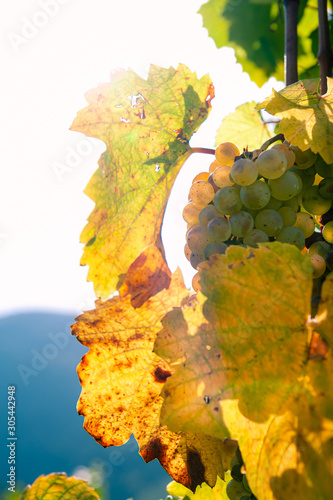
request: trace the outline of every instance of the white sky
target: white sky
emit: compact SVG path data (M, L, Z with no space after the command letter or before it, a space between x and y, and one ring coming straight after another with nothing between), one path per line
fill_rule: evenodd
M216 95L210 116L191 142L192 146L214 147L216 131L223 118L240 104L252 100L258 101L270 94L272 84L260 90L236 62L232 50L227 48L217 50L213 41L202 26L201 16L196 13L202 2L198 0L123 0L18 0L2 3L0 9L2 75L1 79L0 214L0 314L32 309L78 312L93 306L94 295L92 284L86 282L87 268L78 265L83 250L78 237L94 204L82 191L97 167L97 161L104 148L100 141L90 141L79 133L68 131L77 112L86 106L85 92L103 82L107 82L112 68L132 68L144 78L151 63L167 67L183 63L200 76L209 73L214 83ZM183 255L185 224L180 217L192 178L200 171L207 169L213 157L196 154L185 166L170 201L164 232L172 228L172 236L167 236L166 249L170 267L181 265L188 287L194 272ZM55 161L68 165L68 151L77 151L76 166L59 181L54 170Z

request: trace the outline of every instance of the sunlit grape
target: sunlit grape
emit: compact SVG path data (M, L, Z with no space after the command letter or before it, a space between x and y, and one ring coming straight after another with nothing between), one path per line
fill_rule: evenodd
M234 182L242 186L248 186L252 184L256 180L258 176L258 169L256 164L251 160L245 158L241 158L234 162L233 166L232 164L230 175Z
M235 157L240 155L240 151L236 145L230 142L225 142L223 143L222 143L216 148L215 153L216 160L218 161L220 165L227 165L232 166L235 160Z
M302 187L302 182L299 176L293 172L288 170L280 177L276 179L271 179L267 182L272 195L277 199L284 201L294 197L301 191Z
M325 273L326 269L326 263L324 258L318 254L312 253L311 255L310 253L311 262L313 269L313 278L316 279L320 277Z
M182 214L184 220L189 224L199 224L199 214L203 208L202 205L199 205L193 202L189 202L184 208Z
M214 205L207 205L209 206L204 207L199 214L199 221L200 225L205 226L207 227L208 223L213 219L220 216L221 215L215 207Z
M213 187L208 181L200 180L194 182L191 187L189 193L190 199L195 203L202 205L208 205L213 199L215 193Z
M220 163L215 159L210 165L209 169L209 173L213 173L216 168L220 166Z
M282 175L287 169L287 160L284 154L276 149L271 149L262 152L259 156L256 162L258 169L259 174L260 174L267 179L276 179L282 176Z
M231 169L229 166L223 165L216 168L212 175L214 183L220 188L221 188L234 185L234 182L230 179L230 175Z
M294 226L299 228L303 233L305 237L306 238L307 238L312 235L315 229L315 221L312 215L308 213L304 212L298 212L296 218L297 216L296 221L294 224Z
M200 172L200 173L196 175L192 181L192 184L197 181L202 180L208 181L209 173L210 172Z
M324 238L328 243L333 244L333 221L329 221L331 222L326 223L323 229L322 234Z
M190 261L190 256L192 252L188 246L188 244L186 244L184 248L184 253L187 260Z
M295 154L291 148L288 145L284 144L276 144L270 149L276 149L282 153L283 153L286 158L287 162L287 169L291 168L294 165L295 161Z
M198 226L191 230L188 234L187 239L187 243L192 252L198 254L203 254L204 250L209 243L213 241L208 232L206 227L202 226Z
M201 288L199 282L200 278L200 274L198 272L193 276L192 281L192 287L196 292L200 291Z

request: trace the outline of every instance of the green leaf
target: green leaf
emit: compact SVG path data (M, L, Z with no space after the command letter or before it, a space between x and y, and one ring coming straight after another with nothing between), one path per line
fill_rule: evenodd
M333 113L332 109L333 99L333 78L327 78L328 89L326 95L320 95L319 90L320 83L319 79L306 80L298 82L289 86L277 93L274 89L271 96L257 106L257 110L265 108L268 112L280 118L279 132L284 134L286 140L297 146L303 151L310 148L315 153L319 153L328 164L333 163Z
M244 71L248 72L251 78L260 86L266 82L269 76L275 75L278 80L283 80L283 58L284 50L283 23L279 14L278 3L274 1L256 3L250 1L238 3L231 0L210 0L200 7L199 13L203 16L203 24L207 29L209 34L214 40L217 47L228 46L234 48L237 61L242 64Z
M182 485L176 482L172 482L167 485L167 492L175 499L181 498L185 500L229 500L229 499L226 493L226 487L228 483L231 479L230 472L225 473L225 478L224 482L219 476L217 479L216 485L212 488L205 483L197 487L195 494Z
M36 479L34 483L26 488L21 495L20 500L99 500L99 497L94 489L90 488L86 482L72 477L68 478L65 474L51 474L46 476L42 475Z
M253 102L248 102L237 107L235 112L230 114L225 118L223 120L221 125L218 130L216 138L216 146L223 142L227 142L228 141L236 144L241 152L246 146L251 151L260 147L265 142L272 137L273 137L274 133L268 129L267 124L261 119L261 115L254 109L257 103Z
M234 48L237 61L242 64L244 71L248 72L252 80L260 86L272 76L279 80L284 80L284 15L281 8L276 0L250 0L246 2L236 2L232 0L210 0L202 6L199 11L203 18L203 25L207 28L209 36L213 38L217 47L228 46ZM299 11L298 38L298 71L302 78L317 77L319 73L317 58L317 48L312 35L318 27L318 16L317 3L313 0L301 0Z
M85 244L84 253L81 260L81 265L89 265L88 280L93 281L96 295L105 299L119 287L130 263L136 259L145 247L151 244L161 247L160 231L167 200L174 181L180 168L191 153L189 142L192 135L208 116L213 90L209 76L204 76L200 80L186 66L180 65L176 68L165 69L152 65L147 80L142 79L131 70L118 72L112 76L111 82L103 84L87 93L88 106L79 112L70 129L103 140L107 148L99 162L99 167L84 191L96 204L81 235L81 242Z

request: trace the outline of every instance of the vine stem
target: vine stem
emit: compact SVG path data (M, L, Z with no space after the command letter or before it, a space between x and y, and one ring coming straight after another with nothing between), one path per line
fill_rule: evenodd
M284 58L285 80L285 84L289 85L298 81L297 59L298 51L298 45L297 30L298 18L299 0L284 0L285 28L285 51Z
M193 147L192 149L191 147L191 152L194 153L199 153L210 154L215 155L215 149L206 148L198 147Z
M285 138L284 139L284 134L280 133L266 141L260 148L260 150L265 150L273 143L280 140L282 142L283 142Z
M318 60L320 68L321 92L321 96L327 92L327 81L326 77L332 77L332 70L333 58L330 40L329 27L327 13L327 0L318 0L318 13L319 35L319 39Z

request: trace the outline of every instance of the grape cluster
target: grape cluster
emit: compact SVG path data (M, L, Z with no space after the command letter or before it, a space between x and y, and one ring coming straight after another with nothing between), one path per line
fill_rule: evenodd
M235 454L231 461L231 473L232 479L228 484L226 490L227 495L230 500L256 500L256 498L251 491L246 476L244 464L241 453L238 447Z
M299 148L286 142L273 145L268 149L249 152L245 149L242 155L237 146L229 142L220 143L215 152L215 159L211 164L208 172L201 172L193 179L189 194L189 203L184 207L183 216L188 225L186 236L185 255L196 270L199 263L209 259L212 254L223 254L230 245L257 247L259 242L278 241L295 245L304 253L309 252L312 262L314 279L319 279L333 269L333 165L327 165L320 155L315 154L309 149L303 152ZM192 280L193 290L198 290L198 273Z

